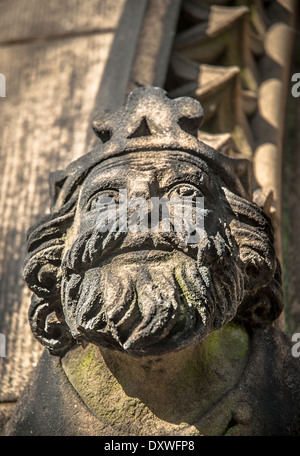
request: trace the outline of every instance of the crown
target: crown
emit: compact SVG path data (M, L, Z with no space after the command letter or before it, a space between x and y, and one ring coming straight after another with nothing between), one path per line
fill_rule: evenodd
M229 189L246 199L251 200L252 196L252 169L248 160L239 158L231 158L212 148L197 139L197 135L203 119L204 114L201 104L193 98L185 97L170 99L162 88L154 87L143 87L135 90L128 96L127 103L116 111L102 114L101 119L93 122L92 126L95 133L101 141L94 149L69 165L65 171L57 171L50 176L50 189L52 197L54 210L61 208L69 200L71 195L76 191L76 187L93 167L107 159L115 157L121 157L125 154L135 152L175 150L183 154L190 154L203 160L209 165L211 169L219 174Z
M110 141L117 141L127 145L127 148L137 147L141 141L143 147L151 146L153 148L154 144L165 147L168 143L172 146L176 142L182 146L185 141L190 141L190 135L197 138L197 134L203 119L204 113L201 104L196 100L188 97L184 97L173 99L168 98L165 91L157 87L142 87L132 92L128 97L127 104L123 107L112 113L108 114L103 121L93 121L93 130L103 143Z

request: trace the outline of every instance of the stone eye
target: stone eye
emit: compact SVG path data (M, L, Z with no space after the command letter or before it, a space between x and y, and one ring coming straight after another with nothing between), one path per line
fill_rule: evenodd
M118 203L119 195L117 191L115 190L107 189L109 190L103 190L99 191L92 196L89 200L87 205L87 209L88 211L99 210L102 208L107 208L108 205L114 203Z
M171 198L178 197L183 197L194 198L198 196L202 196L200 190L196 187L190 184L183 184L177 186L171 190L171 194L170 196Z

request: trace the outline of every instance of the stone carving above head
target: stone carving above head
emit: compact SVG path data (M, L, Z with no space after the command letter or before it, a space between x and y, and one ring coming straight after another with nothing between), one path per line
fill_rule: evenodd
M194 341L202 341L210 334L232 320L250 327L271 325L281 313L283 305L279 266L273 248L273 231L270 220L261 208L252 202L252 168L247 160L228 157L199 141L196 136L204 114L201 106L195 99L187 98L169 99L163 89L145 86L131 93L125 106L113 113L104 113L103 118L93 124L94 131L101 141L99 146L69 165L65 171L59 171L51 175L52 212L43 218L28 231L28 252L24 268L24 279L34 294L29 313L30 324L35 337L55 355L63 356L75 343L87 341L99 346L123 352L136 357L162 354L182 349ZM149 220L152 201L182 201L187 197L195 209L197 200L203 198L204 225L197 242L187 242L188 220L184 222L182 231L175 229L171 209L169 229L164 229L164 219L158 220L154 230ZM121 199L125 194L129 201L147 201L149 211L144 216L148 221L147 230L130 230L121 223ZM105 232L102 220L109 214L114 214L113 222ZM127 222L135 211L127 206Z

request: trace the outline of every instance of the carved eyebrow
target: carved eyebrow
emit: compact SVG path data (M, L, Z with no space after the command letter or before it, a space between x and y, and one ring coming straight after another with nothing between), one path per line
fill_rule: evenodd
M98 175L92 176L90 182L84 182L79 198L80 204L86 205L91 198L99 191L104 190L117 190L126 187L126 177L120 175L119 171L112 175L111 170L109 173L105 173L99 176Z
M204 172L194 174L186 172L179 175L174 176L170 176L162 182L161 183L162 189L166 191L167 191L175 185L184 184L192 184L200 188L204 184L206 173Z

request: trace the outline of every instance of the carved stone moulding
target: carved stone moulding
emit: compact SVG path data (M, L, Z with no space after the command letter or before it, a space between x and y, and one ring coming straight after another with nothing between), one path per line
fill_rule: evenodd
M185 0L182 4L182 9L172 55L166 87L172 96L191 96L199 100L203 105L207 115L199 133L199 139L210 145L219 134L230 133L236 147L227 148L227 152L234 156L242 155L252 161L254 166L254 188L262 188L265 194L273 193L273 200L269 209L275 231L275 246L277 255L282 265L282 196L283 138L286 119L290 74L297 10L295 1L285 2L274 0L268 2L228 1L217 2Z

